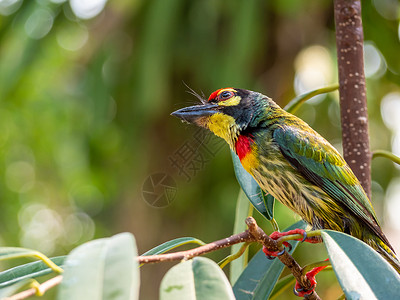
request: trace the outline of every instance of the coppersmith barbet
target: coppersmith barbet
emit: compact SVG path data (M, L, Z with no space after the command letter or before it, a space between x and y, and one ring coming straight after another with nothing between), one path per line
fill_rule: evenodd
M374 210L360 183L338 151L327 141L302 120L284 110L268 97L260 93L242 89L224 88L213 92L207 100L203 99L203 104L180 109L171 114L187 122L206 128L226 141L239 158L243 166L254 178L261 188L299 215L315 229L331 229L349 234L365 242L381 254L400 274L400 264L391 245L381 229Z

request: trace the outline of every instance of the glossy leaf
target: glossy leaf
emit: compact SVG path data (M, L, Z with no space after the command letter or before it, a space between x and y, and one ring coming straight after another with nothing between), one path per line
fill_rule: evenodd
M283 270L284 266L278 259L268 260L261 249L252 259L233 287L234 294L237 300L263 299L267 299L271 293ZM285 229L284 231L286 231L298 228L304 229L308 226L304 221L300 221ZM291 241L292 249L289 253L293 253L298 245L299 241Z
M279 299L276 297L279 297L282 292L286 289L291 286L293 287L295 284L296 280L292 274L290 274L280 279L276 284L271 294L270 295L269 300Z
M136 259L137 253L134 237L129 233L122 233L109 238L105 238L92 241L84 244L73 250L67 258L64 264L65 269L63 281L61 282L57 299L61 300L78 299L89 299L93 300L108 299L119 299L123 300L130 299L134 300L138 299L139 281L139 271Z
M161 283L160 290L160 300L234 300L235 298L228 280L223 272L215 262L207 258L201 257L196 257L194 259L182 262L170 269L164 277Z
M329 230L323 230L321 234L334 270L347 299L398 299L400 292L400 276L378 253L365 243L353 237L343 233Z
M315 96L337 90L339 87L338 83L334 85L325 87L317 89L314 90L300 95L289 102L284 108L287 112L291 113L295 113L300 106L306 101L310 99Z
M0 272L0 288L2 288L16 283L27 278L33 278L49 274L54 271L48 267L44 262L40 261L30 263L26 264L15 267L2 272ZM55 263L55 264L61 267L66 257L67 256L60 256L49 259Z
M238 156L231 150L232 159L236 177L242 189L256 210L266 218L266 219L271 220L273 217L274 197L270 196L265 198L265 194L254 179L243 167Z
M242 188L239 193L236 205L235 223L234 226L233 234L237 234L246 231L247 227L245 223L245 219L251 214L250 208L252 208L248 199L244 193ZM247 264L248 260L248 250L246 250L244 254L235 260L230 263L230 269L229 273L230 281L233 286L237 279L243 271ZM242 244L236 244L231 247L231 255L236 253L241 249Z
M169 241L168 241L149 250L142 254L141 256L155 255L164 253L183 245L190 244L204 245L206 244L202 241L198 239L191 237L181 237L183 238L179 238Z

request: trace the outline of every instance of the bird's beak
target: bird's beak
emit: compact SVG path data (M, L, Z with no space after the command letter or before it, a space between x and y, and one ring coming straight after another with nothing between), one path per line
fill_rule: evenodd
M208 117L218 112L218 110L216 110L220 107L216 104L206 104L202 105L197 105L184 108L178 110L170 114L173 116L175 116L189 123L193 123L199 125L201 125L198 123L203 123L202 121L206 117Z

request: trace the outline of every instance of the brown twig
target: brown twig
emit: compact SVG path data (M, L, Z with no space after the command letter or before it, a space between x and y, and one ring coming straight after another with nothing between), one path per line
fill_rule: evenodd
M248 217L246 220L246 224L249 228L244 232L239 234L233 235L228 238L216 241L194 249L172 253L147 256L139 256L137 259L139 264L154 263L169 261L185 260L220 249L228 247L238 243L247 242L257 242L261 244L271 251L279 251L283 249L278 246L278 242L272 239L267 235L264 232L257 224L254 218ZM310 282L302 273L302 269L300 266L289 253L285 251L282 255L278 256L279 260L288 267L300 285L306 289L312 288ZM320 299L317 293L315 291L306 297L308 299L316 300Z
M58 276L52 278L40 284L38 288L31 288L27 290L21 292L10 297L3 299L6 300L19 300L28 298L37 294L38 291L40 295L42 295L48 290L61 283L62 279L62 275L58 275Z
M190 250L158 255L140 256L137 259L139 264L143 264L156 263L168 261L187 260L197 256L201 255L234 245L239 243L246 242L255 242L254 237L247 231L239 234L233 235L227 238L216 241Z
M242 233L230 236L229 238L222 239L194 249L172 253L137 257L138 264L155 263L169 261L185 260L220 249L228 247L238 243L249 242L257 242L261 244L271 251L280 251L283 249L279 242L272 239L259 227L253 217L248 217L245 221L249 229ZM282 255L278 256L280 261L287 266L301 286L307 289L311 288L310 282L308 280L303 274L302 269L300 266L289 253L285 251ZM39 285L39 288L31 288L5 299L8 300L21 300L35 295L38 293L42 295L51 288L61 283L63 276L59 275ZM314 291L306 297L309 299L316 300L320 299L316 292Z

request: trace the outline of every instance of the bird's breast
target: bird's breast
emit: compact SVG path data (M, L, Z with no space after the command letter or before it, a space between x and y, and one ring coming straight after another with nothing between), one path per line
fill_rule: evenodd
M254 142L254 137L251 135L239 135L237 140L235 144L235 150L244 168L245 168L250 174L252 169L254 169L258 167L259 161L257 157L258 151L257 145Z

